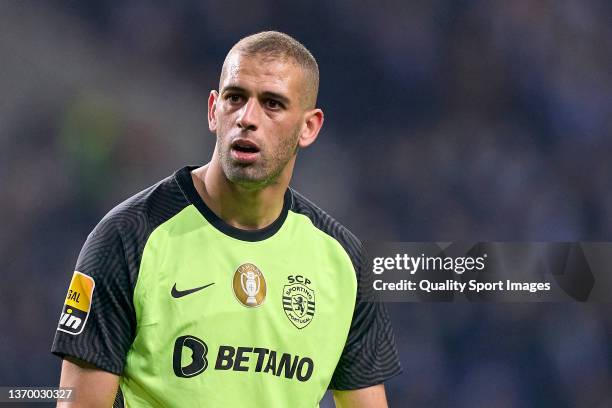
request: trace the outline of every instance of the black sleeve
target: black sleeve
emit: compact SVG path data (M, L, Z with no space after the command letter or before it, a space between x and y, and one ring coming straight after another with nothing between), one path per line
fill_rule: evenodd
M51 350L55 354L61 357L72 356L94 365L103 370L120 375L124 366L126 355L133 341L135 330L135 313L133 303L133 287L130 277L120 225L114 217L107 217L100 222L88 237L81 251L77 262L75 274L81 273L93 279L94 285L89 310L79 310L66 304L64 305ZM65 313L78 314L79 320L69 320ZM78 296L87 296L87 292ZM71 295L69 290L67 297Z
M401 369L393 332L388 313L384 304L372 296L371 276L365 268L365 258L362 247L358 243L358 249L348 251L357 270L358 289L355 309L346 344L329 386L329 389L338 390L349 390L363 388L379 384L396 375L401 374Z

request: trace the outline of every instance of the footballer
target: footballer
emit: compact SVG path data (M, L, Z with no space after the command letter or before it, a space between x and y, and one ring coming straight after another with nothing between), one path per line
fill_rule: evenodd
M285 34L268 30L242 39L230 49L221 70L218 90L211 90L208 101L208 125L217 138L211 160L202 167L187 166L113 208L90 233L78 257L51 350L63 359L60 386L74 387L74 402L66 403L73 407L316 407L327 389L331 389L338 407L387 407L384 382L401 371L388 315L382 303L366 301L357 288L366 275L361 243L353 234L289 185L298 151L314 143L324 122L323 111L316 107L320 71L314 58L302 44Z

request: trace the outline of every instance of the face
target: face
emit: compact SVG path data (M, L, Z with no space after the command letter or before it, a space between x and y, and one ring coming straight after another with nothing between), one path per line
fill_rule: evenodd
M304 147L313 142L322 122L322 112L318 109L307 110L301 103L300 98L305 86L302 69L289 60L259 56L245 56L235 51L226 61L225 74L221 80L219 93L212 91L209 100L209 129L217 135L217 143L215 149L215 159L219 162L226 177L233 183L249 188L261 188L274 183L284 174L290 177L298 146Z

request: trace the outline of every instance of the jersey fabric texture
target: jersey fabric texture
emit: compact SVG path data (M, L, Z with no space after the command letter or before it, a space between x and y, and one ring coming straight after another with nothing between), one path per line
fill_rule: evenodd
M347 229L290 187L286 192L281 216L268 227L255 231L237 229L224 222L209 209L196 191L191 176L192 167L186 167L122 203L106 215L88 237L78 258L76 269L52 347L54 355L74 357L121 376L116 406L209 406L316 407L327 389L350 390L378 384L401 372L392 331L384 304L361 299L358 283L366 278L361 244ZM87 310L79 311L79 301L90 299ZM73 282L85 282L83 290Z

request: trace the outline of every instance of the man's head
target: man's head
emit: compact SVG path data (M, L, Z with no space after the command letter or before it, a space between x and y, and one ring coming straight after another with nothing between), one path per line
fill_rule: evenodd
M208 107L209 129L218 136L212 164L220 164L226 177L232 182L243 187L258 189L274 183L281 177L288 182L291 175L298 147L306 147L315 141L323 122L323 112L315 108L318 89L318 69L316 61L304 46L288 35L276 32L263 32L242 39L230 50L224 62L220 78L219 91L211 91Z

